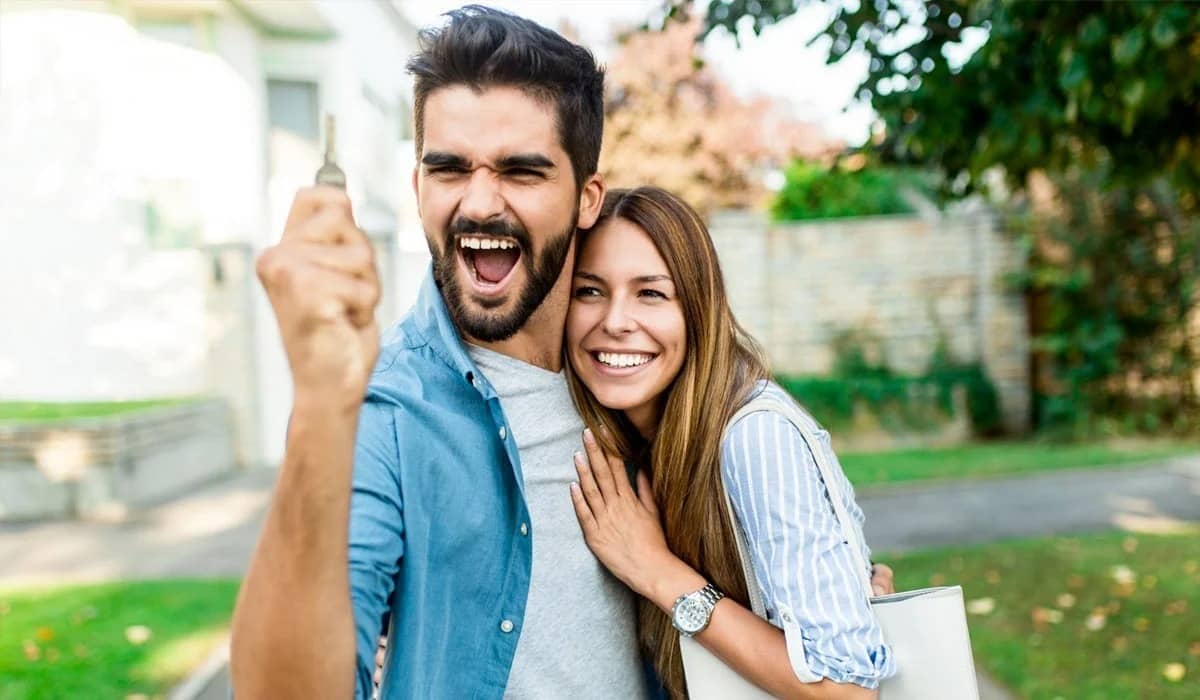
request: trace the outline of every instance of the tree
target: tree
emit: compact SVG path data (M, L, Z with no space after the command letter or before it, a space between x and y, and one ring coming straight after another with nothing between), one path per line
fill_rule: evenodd
M984 187L993 171L1004 175L1031 257L1027 273L1016 281L1029 293L1034 336L1038 423L1079 433L1109 426L1189 430L1200 428L1197 378L1200 374L1200 315L1197 311L1200 247L1200 8L1189 2L1020 2L1012 0L709 0L698 37L748 26L757 34L806 5L823 4L830 21L812 40L828 43L830 63L860 49L871 58L859 95L872 105L886 125L884 142L872 150L878 158L931 166L942 172L943 193L961 195ZM986 39L973 55L950 60L971 35ZM693 4L668 1L668 19L686 18Z
M1019 188L1033 171L1062 172L1108 160L1114 181L1131 185L1167 174L1182 194L1200 189L1200 8L1190 2L1019 2L1011 0L857 0L709 0L698 37L747 25L757 34L806 5L825 5L830 22L813 40L829 44L829 63L860 49L870 57L868 73L859 88L860 97L869 101L886 124L885 157L939 166L959 193L976 188L989 168L1001 166L1010 183ZM986 32L986 42L963 64L955 64L946 56L971 33ZM668 1L668 18L688 17L692 2ZM1198 205L1192 195L1180 203L1190 211Z
M628 36L607 68L604 145L601 156L601 170L610 186L660 185L680 195L703 213L718 208L745 208L759 205L765 193L762 181L765 172L798 157L819 158L842 148L826 138L818 128L794 121L768 99L744 100L735 95L717 74L696 58L693 40L700 26L696 21L669 25L663 32L637 32Z

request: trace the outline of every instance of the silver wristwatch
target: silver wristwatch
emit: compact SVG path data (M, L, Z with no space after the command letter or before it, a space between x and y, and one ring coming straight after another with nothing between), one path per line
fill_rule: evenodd
M672 624L681 635L691 637L703 631L709 624L711 616L717 602L726 595L709 582L703 589L680 596L675 602L672 608Z

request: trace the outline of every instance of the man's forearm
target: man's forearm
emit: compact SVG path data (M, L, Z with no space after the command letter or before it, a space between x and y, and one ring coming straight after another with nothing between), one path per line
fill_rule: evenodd
M352 698L355 680L355 634L349 587L348 560L348 526L354 449L358 412L302 408L299 401L290 425L284 462L263 529L239 597L233 623L231 668L236 698L297 697Z

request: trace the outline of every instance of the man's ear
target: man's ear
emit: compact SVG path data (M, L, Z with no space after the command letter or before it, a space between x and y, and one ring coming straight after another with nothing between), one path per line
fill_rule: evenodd
M412 184L414 195L416 198L419 206L420 197L419 196L419 172L420 164L414 166L412 173Z
M591 228L595 223L599 215L605 197L606 186L601 175L597 173L588 178L583 184L580 194L579 213L577 220L577 227L584 229Z

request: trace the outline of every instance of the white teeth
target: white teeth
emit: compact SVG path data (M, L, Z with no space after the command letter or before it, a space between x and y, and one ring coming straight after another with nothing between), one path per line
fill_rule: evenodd
M653 359L653 355L640 353L635 354L599 352L597 356L600 362L607 365L620 368L643 365Z
M490 250L488 249L509 249L513 248L517 245L510 240L479 237L462 237L460 240L460 247L463 248Z

